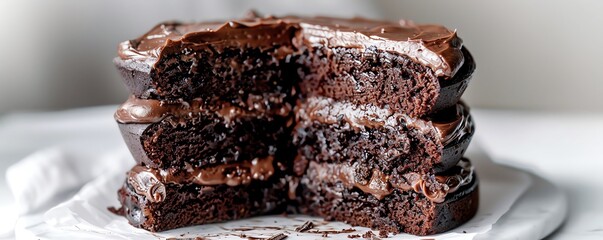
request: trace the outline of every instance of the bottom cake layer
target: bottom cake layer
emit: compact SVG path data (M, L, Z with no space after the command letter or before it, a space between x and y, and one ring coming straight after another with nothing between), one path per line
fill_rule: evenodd
M366 185L348 182L355 177L344 174L344 170L337 172L321 168L329 165L311 164L303 178L284 176L282 171L261 180L254 178L246 183L226 184L210 181L205 185L195 183L191 181L184 183L174 182L175 178L166 177L167 172L137 171L142 166L136 166L129 173L129 177L117 194L122 207L116 211L127 218L133 226L155 232L188 226L226 221L266 214L285 212L288 207L294 205L302 213L324 217L327 220L342 221L355 226L369 227L375 230L396 233L403 232L418 235L426 235L440 233L456 227L465 222L475 215L478 205L478 180L469 161L463 158L458 165L439 175L413 177L409 175L405 183L373 178ZM237 179L244 176L233 173L209 169L205 174L215 171L225 173L227 178ZM241 167L236 171L243 173L248 171ZM391 180L386 176L374 173L385 178ZM342 167L337 164L330 167Z
M127 180L118 192L118 197L122 207L116 211L126 217L131 225L154 232L162 231L187 226L227 221L264 214L285 212L287 204L288 184L284 177L274 176L266 181L253 181L248 184L233 186L224 185L203 186L192 183L188 184L163 183L162 196L158 198L152 198L145 194L138 193L132 185Z
M394 191L383 199L379 199L356 188L346 188L341 182L329 183L304 176L300 180L301 200L299 209L302 213L324 217L327 220L342 221L354 226L370 227L374 230L396 233L403 232L418 235L428 235L440 233L456 227L464 223L474 216L477 211L479 199L478 182L476 175L472 173L471 182L463 186L453 193L447 195L444 201L440 203L432 202L423 195L414 191Z

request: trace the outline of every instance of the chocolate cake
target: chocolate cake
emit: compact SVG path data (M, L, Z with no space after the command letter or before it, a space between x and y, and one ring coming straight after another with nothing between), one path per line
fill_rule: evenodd
M188 173L178 174L171 172L167 173L139 165L132 168L128 173L128 178L118 193L119 199L123 206L121 211L133 226L156 232L186 226L224 221L271 213L280 213L286 210L287 199L283 197L287 194L287 181L283 175L273 177L274 171L270 166L272 161L265 161L259 166L265 166L269 170L250 164L222 166L202 169ZM198 179L194 176L204 176Z
M305 200L301 207L303 212L325 217L326 220L335 220L344 221L349 224L363 226L392 233L405 232L420 235L426 235L439 233L460 225L470 219L477 210L478 202L478 181L468 160L464 159L459 164L447 171L436 175L423 174L412 172L407 173L397 178L374 169L369 180L359 179L352 166L345 164L324 163L310 162L307 172L301 179L300 186L301 197Z
M154 168L176 168L183 169L187 164L196 167L201 167L219 164L227 164L244 161L250 161L256 158L273 157L287 149L289 142L282 139L289 139L292 122L291 107L281 108L273 112L254 112L225 104L218 107L205 107L201 101L197 99L188 102L180 101L170 102L151 99L139 99L131 96L117 111L115 117L130 150L139 164Z
M191 225L225 221L263 214L278 213L293 208L299 212L393 233L404 232L421 235L443 232L464 223L476 213L478 202L478 179L469 160L462 158L475 129L468 107L460 99L476 67L473 59L455 32L438 25L420 25L405 21L397 23L362 19L271 17L256 17L225 22L189 23L164 22L137 39L121 43L115 63L132 95L115 113L120 130L136 162L119 192L120 212L135 226L152 231L160 231Z

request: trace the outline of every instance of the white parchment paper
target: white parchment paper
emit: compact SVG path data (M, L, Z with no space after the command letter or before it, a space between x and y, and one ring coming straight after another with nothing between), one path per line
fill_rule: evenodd
M183 239L201 237L212 239L228 239L267 238L281 232L291 239L312 239L323 238L323 233L299 233L294 230L308 220L315 224L313 231L336 231L353 229L354 231L342 233L327 233L328 239L349 239L349 235L363 235L371 229L360 227L355 227L339 222L327 222L319 218L301 215L281 215L265 216L217 224L212 224L182 228L159 233L153 233L130 226L125 218L115 215L106 209L111 206L118 206L116 191L123 183L128 166L123 164L106 172L83 186L72 198L53 207L44 213L29 219L25 216L16 229L17 237L22 236L41 238L62 238L69 237L77 239ZM493 163L484 153L473 147L467 155L475 165L479 180L480 203L477 215L467 223L446 233L432 236L419 237L421 239L472 239L476 234L488 232L492 226L512 205L531 184L530 176L520 171ZM394 236L390 235L391 239L418 239L415 235L399 234ZM128 152L120 151L115 158L129 158ZM56 178L52 184L61 184Z

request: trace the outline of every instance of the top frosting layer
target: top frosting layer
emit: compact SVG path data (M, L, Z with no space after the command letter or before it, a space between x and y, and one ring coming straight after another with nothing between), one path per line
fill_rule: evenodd
M147 63L153 66L164 54L184 51L189 47L209 46L270 47L275 45L314 46L357 48L364 49L372 47L408 56L412 59L430 67L438 77L448 78L453 76L463 63L462 40L456 36L456 32L439 25L429 25L417 24L407 21L393 22L369 20L362 18L345 19L325 17L303 18L289 16L281 18L270 17L262 18L251 18L222 22L191 23L187 24L168 22L160 24L142 36L137 39L121 43L118 52L121 59L126 60L130 59ZM283 53L283 57L290 53Z

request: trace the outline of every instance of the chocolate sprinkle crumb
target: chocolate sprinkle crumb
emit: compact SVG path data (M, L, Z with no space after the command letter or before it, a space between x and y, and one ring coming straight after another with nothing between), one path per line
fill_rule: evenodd
M307 221L302 225L300 226L295 229L296 232L304 232L313 228L314 226L313 222L309 221Z
M249 236L243 235L246 237L240 237L243 238L247 238L247 240L263 240L266 238L262 238Z
M280 233L278 234L273 236L267 239L268 240L282 240L287 238L288 236L282 233Z
M347 237L352 239L355 238L360 238L361 236L357 234L352 234L354 235L348 235Z
M328 234L333 234L350 233L356 231L354 228L348 228L350 229L334 230L311 230L306 232L311 233L318 233L318 234L322 233L323 235Z
M377 237L374 233L375 232L370 231L368 231L361 236L365 239L375 240L379 240L380 238Z

